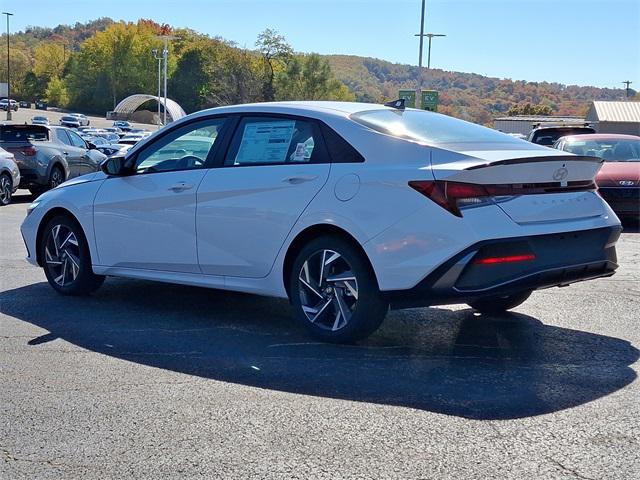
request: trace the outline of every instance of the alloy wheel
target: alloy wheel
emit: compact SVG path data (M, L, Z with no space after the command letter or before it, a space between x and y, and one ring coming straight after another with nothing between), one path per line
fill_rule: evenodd
M51 174L50 182L50 186L52 189L63 183L64 179L63 178L63 174L59 168L54 168L54 169Z
M298 286L302 309L308 321L325 330L336 331L345 327L350 321L358 300L358 282L350 264L341 254L333 250L323 249L312 254L303 264L298 276Z
M78 276L80 269L80 251L78 241L74 232L68 227L64 225L55 225L50 231L45 246L45 262L53 280L56 284L62 287L68 286L75 281Z
M12 188L11 183L9 179L5 174L0 177L0 204L6 205L10 202L12 194Z

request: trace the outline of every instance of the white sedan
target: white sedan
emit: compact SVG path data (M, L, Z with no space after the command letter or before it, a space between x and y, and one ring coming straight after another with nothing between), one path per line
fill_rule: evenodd
M221 107L188 115L136 144L125 156L114 156L103 163L103 171L74 179L40 196L30 207L22 228L30 262L43 267L51 287L63 294L78 295L94 292L109 275L200 286L289 298L298 319L320 340L353 343L377 330L389 308L465 303L482 312L497 314L521 304L535 290L610 275L617 269L615 244L620 232L620 221L596 192L594 180L602 161L541 147L480 126L435 113L405 108L401 101L384 105L332 102L283 102Z

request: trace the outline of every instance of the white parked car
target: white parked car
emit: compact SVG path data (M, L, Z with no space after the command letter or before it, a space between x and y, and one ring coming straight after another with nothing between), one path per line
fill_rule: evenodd
M13 193L17 190L20 182L20 173L13 154L0 147L0 206L8 205L11 201Z
M79 113L72 113L67 115L78 119L80 126L86 126L90 125L90 121L88 117L86 115Z
M110 275L216 288L289 298L298 318L316 337L326 341L353 342L376 331L390 307L466 303L482 312L501 312L520 304L535 290L610 275L617 269L615 244L621 230L617 217L597 194L593 179L601 165L598 159L572 155L526 142L496 131L436 113L371 104L331 102L281 102L213 108L184 117L136 144L125 156L114 156L104 162L102 171L71 180L39 197L30 207L22 228L30 262L43 267L51 287L65 295L89 294Z

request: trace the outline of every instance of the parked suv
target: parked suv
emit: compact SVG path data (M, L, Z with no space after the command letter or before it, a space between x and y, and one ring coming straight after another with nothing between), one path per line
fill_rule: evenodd
M0 206L8 205L11 201L12 195L18 187L20 180L20 174L13 154L4 150L3 148L0 148Z
M0 100L0 110L2 110L7 111L9 108L9 104L11 110L16 111L18 110L18 103L17 101L12 99L9 101L9 100L5 98Z
M527 140L533 143L545 146L553 146L558 139L564 136L586 134L592 134L596 133L594 128L586 124L580 125L560 124L562 125L536 124L527 136Z
M47 190L55 187L66 180L84 174L98 171L101 163L107 157L88 145L77 133L66 128L57 126L4 124L0 126L0 146L14 155L21 174L20 187L29 189L33 195L38 195Z

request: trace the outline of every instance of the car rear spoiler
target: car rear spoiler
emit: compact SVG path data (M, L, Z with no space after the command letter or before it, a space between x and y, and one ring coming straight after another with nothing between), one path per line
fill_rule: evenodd
M596 163L603 163L604 159L598 157L590 156L566 155L555 155L553 156L540 156L519 158L500 160L493 162L489 162L482 164L475 164L464 169L467 170L471 170L489 167L489 166L510 165L541 162L556 161L569 161L574 162L578 161Z

